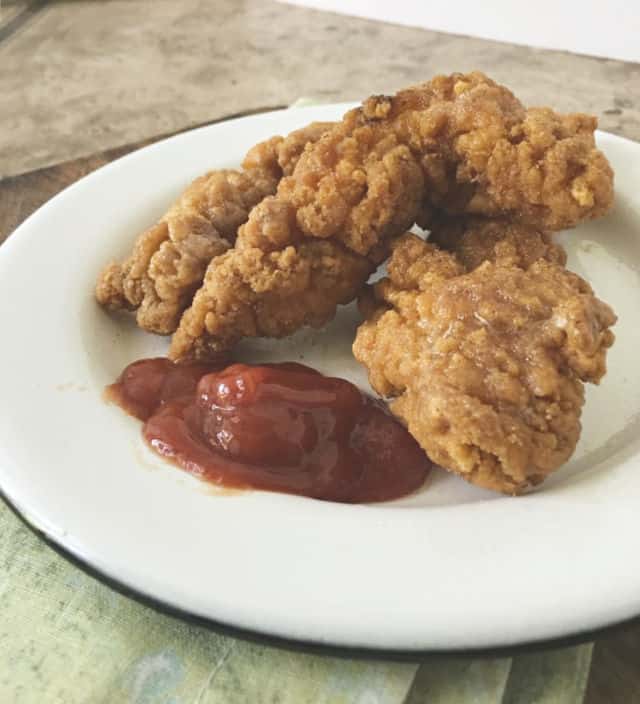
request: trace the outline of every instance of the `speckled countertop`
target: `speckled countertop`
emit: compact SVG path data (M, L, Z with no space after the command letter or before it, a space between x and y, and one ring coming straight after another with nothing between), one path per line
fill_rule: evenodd
M287 105L301 96L311 95L324 101L355 99L374 92L388 92L444 71L480 69L510 86L526 104L550 104L561 111L587 111L599 116L601 128L640 140L640 65L535 49L350 18L262 0L118 0L5 4L5 13L10 16L18 4L33 9L26 21L6 37L0 27L0 177L16 174L101 150L251 110Z

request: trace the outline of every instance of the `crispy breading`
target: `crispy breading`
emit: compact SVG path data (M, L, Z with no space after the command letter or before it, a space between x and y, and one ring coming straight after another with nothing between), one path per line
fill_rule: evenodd
M276 194L265 198L251 212L246 223L239 230L236 249L247 248L276 253L310 239L340 242L345 249L373 260L380 260L391 240L416 223L427 227L444 211L498 216L538 228L558 229L604 213L612 203L612 172L604 156L596 149L593 136L595 120L582 115L560 116L547 109L527 111L511 92L480 73L444 75L391 96L374 96L352 111L304 152L290 175L281 179ZM206 343L198 346L192 334L178 334L180 341L172 346L172 355L189 356L210 348L220 349L239 337L226 328L218 341L211 339L217 326L211 326ZM199 307L208 301L214 314L216 304L211 292L204 291L197 298ZM214 288L221 295L221 282L212 272L203 286ZM185 317L185 325L208 314L203 309ZM547 235L538 233L539 246L545 246ZM192 350L185 343L191 338Z
M433 224L429 236L429 241L448 251L454 252L466 270L474 269L483 262L499 260L525 269L538 259L543 258L561 265L566 264L566 253L562 247L553 241L552 234L531 226L503 219L495 220L474 216L441 218Z
M584 382L598 383L606 371L605 356L615 337L609 328L617 320L612 310L595 296L587 282L564 268L553 250L546 250L550 257L516 263L510 257L485 260L469 272L455 256L410 234L398 240L388 267L389 276L374 286L374 297L364 305L368 318L359 328L353 348L355 356L367 368L371 384L381 395L391 398L390 407L435 462L478 485L507 493L518 493L538 483L570 458L580 434L580 415L584 400Z
M258 336L283 337L306 325L320 327L334 316L337 305L353 300L375 266L371 261L346 249L340 243L332 241L307 240L272 252L267 252L255 247L232 249L216 259L208 269L203 285L195 296L172 340L169 356L175 360L186 357L211 358L223 354L241 338Z
M602 214L612 205L613 175L605 156L594 146L595 118L583 115L559 115L547 108L526 110L510 91L478 72L439 77L391 96L373 96L351 112L302 156L291 176L283 178L274 197L268 198L253 210L238 236L246 243L263 249L282 247L304 237L335 238L364 256L385 239L399 234L415 223L427 224L431 211L480 214L511 219L555 231Z
M130 256L121 264L112 263L101 273L96 289L96 297L101 304L110 309L136 310L137 324L150 331L165 334L175 331L183 310L190 304L194 293L201 284L206 268L211 259L229 249L235 241L238 227L246 221L249 211L267 195L274 193L282 174L291 173L306 144L317 139L330 127L330 123L313 123L284 137L274 137L251 148L243 161L243 170L217 170L199 177L184 192L158 223L140 235Z

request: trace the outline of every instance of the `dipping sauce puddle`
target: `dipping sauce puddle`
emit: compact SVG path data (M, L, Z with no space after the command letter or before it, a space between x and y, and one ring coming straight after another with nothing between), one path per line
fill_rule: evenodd
M233 364L224 368L206 363L175 363L165 358L138 360L127 367L116 382L107 389L107 397L144 422L143 437L155 451L196 476L219 485L238 488L253 488L297 494L325 500L352 503L390 500L410 493L422 485L432 465L413 437L391 415L384 404L368 396L346 380L324 376L309 367L295 363L260 365Z

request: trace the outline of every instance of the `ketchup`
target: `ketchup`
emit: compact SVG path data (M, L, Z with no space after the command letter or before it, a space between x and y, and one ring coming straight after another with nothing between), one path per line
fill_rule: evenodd
M231 487L265 489L348 503L384 501L405 495L422 486L431 465L426 455L409 433L390 414L385 405L364 394L346 380L327 377L301 364L287 363L256 366L234 364L225 368L205 363L174 363L164 358L139 360L127 367L116 383L108 387L108 396L131 414L144 421L143 436L154 450L189 472L205 480Z

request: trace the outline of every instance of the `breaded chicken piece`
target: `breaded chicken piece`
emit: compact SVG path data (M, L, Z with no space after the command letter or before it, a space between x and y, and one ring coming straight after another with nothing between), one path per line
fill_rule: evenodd
M203 285L196 294L173 337L169 355L172 359L193 358L208 359L222 355L243 337L284 337L307 325L319 328L334 316L337 305L353 300L375 267L369 259L349 251L340 242L309 239L269 253L254 247L232 249L216 259L208 268Z
M543 258L563 266L566 262L566 253L562 247L553 241L551 233L543 231L531 226L511 221L487 219L477 216L439 218L431 227L429 242L455 254L458 260L468 272L484 262L501 260L502 264L510 264L522 268L527 268L537 260Z
M483 107L478 107L480 114L473 115L474 108L470 105L462 108L456 117L456 130L464 130L452 140L453 160L428 159L426 182L430 187L429 202L450 214L477 214L497 218L504 217L552 231L574 227L577 223L604 215L613 204L613 172L605 156L595 145L594 132L597 126L597 117L583 114L559 115L549 108L516 109L512 115L505 113L496 122L480 125L488 116Z
M549 111L527 112L511 92L479 73L440 76L427 83L402 91L393 97L375 96L366 100L361 107L348 112L345 117L302 154L292 174L281 179L276 194L265 198L252 210L246 223L239 230L234 256L242 261L244 248L276 253L312 238L340 243L346 250L379 262L391 240L417 222L424 226L432 220L432 214L443 208L506 216L526 224L550 229L574 225L580 220L603 214L612 202L612 172L604 156L594 147L592 119L581 116L560 117ZM192 331L179 331L170 353L175 357L189 357L207 349L220 350L238 336L219 320L212 289L220 293L226 284L211 272L198 299L198 312L186 314L181 327L208 316L207 343L198 345ZM258 295L253 306L262 305Z
M391 399L390 406L434 462L485 488L514 495L538 483L571 457L580 434L580 415L584 400L584 382L598 383L606 371L605 356L615 337L609 329L617 320L610 307L595 297L588 284L556 261L540 258L521 268L508 259L483 262L470 272L452 255L410 234L398 240L388 267L389 277L374 285L375 307L368 303L368 320L359 327L353 348L355 357L366 366L373 389Z
M283 178L274 197L267 198L254 209L238 235L246 244L264 249L284 247L303 237L336 238L357 253L365 255L387 238L400 234L416 222L426 226L432 210L506 217L545 229L558 230L603 214L612 205L613 175L607 160L594 144L595 118L582 115L561 116L546 108L526 110L510 91L480 73L444 75L391 96L373 96L351 112L302 156L291 176Z
M139 326L151 332L168 334L175 330L183 310L187 307L200 284L209 261L231 247L238 227L243 223L250 209L275 187L277 179L270 174L246 173L238 171L226 170L211 172L195 180L157 224L144 232L137 240L129 257L121 264L111 263L100 275L96 289L96 297L99 303L112 310L137 310L136 319Z
M267 195L274 193L282 175L291 173L307 143L315 141L330 127L331 123L313 123L284 137L274 137L253 147L244 158L242 170L217 170L199 177L184 192L158 223L140 235L130 256L121 264L112 263L100 274L96 289L96 297L101 304L110 309L137 310L137 323L145 330L168 335L175 330L183 311L190 303L194 293L201 283L208 263L233 245L238 227L246 221L249 211Z

